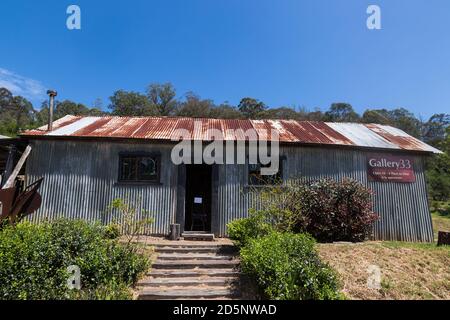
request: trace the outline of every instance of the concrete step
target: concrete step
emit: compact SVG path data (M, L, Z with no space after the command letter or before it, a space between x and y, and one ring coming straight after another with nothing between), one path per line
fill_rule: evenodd
M178 261L185 260L232 260L234 257L230 255L219 255L213 254L191 253L180 253L182 254L174 253L162 253L158 255L157 259L162 261L163 260L174 260Z
M171 299L180 299L180 298L188 300L204 299L208 299L229 298L237 297L241 294L235 290L228 287L184 287L180 288L166 287L158 287L154 288L146 288L142 289L139 293L139 300L148 300Z
M233 268L239 265L239 260L183 260L179 261L165 260L158 260L152 264L153 269L181 269L204 268Z
M177 286L175 287L194 286L219 286L223 287L230 286L234 285L238 283L238 277L194 277L172 278L154 278L150 277L142 280L138 282L138 287L162 287L160 286L169 287Z
M211 277L209 278L218 277L230 277L239 275L239 271L230 268L226 269L203 269L198 268L194 269L183 269L179 270L173 269L154 269L147 275L154 277L164 278L195 277Z
M182 236L184 240L191 241L214 241L214 234L200 233L182 233Z

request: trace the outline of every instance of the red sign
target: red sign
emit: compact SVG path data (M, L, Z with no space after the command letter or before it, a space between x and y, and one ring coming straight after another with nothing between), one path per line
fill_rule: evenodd
M405 156L401 156L381 155L376 154L374 155L368 155L367 160L368 176L370 181L391 182L397 182L410 183L415 182L415 176L413 164L413 158Z

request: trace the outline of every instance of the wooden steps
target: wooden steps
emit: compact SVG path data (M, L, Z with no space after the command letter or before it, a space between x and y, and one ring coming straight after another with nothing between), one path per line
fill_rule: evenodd
M214 234L201 232L183 232L182 234L182 238L185 240L190 241L214 241Z
M148 287L158 287L162 286L171 287L197 286L223 286L227 284L232 284L236 282L236 277L226 277L194 276L192 277L182 277L172 278L168 277L162 278L150 278L142 280L139 284L139 286L147 288Z
M197 287L179 288L160 288L148 288L142 290L139 299L142 300L149 300L172 299L194 300L201 299L217 299L234 298L238 296L238 293L234 292L232 289L224 287L222 288L212 288L208 287L202 288Z
M180 270L168 269L153 269L149 275L150 276L157 279L158 277L165 278L188 277L202 277L206 276L213 277L228 277L232 276L236 277L239 276L239 271L227 268L228 269L201 269L198 268L194 269L184 269Z
M209 254L199 253L195 254L189 253L183 253L179 254L175 253L166 254L168 253L163 253L158 255L158 259L162 261L163 260L178 260L176 261L185 260L232 260L234 256L228 255L218 255L213 253Z
M177 299L234 299L240 296L239 286L240 282L239 261L233 253L237 251L232 245L192 244L186 245L181 242L175 242L167 245L155 245L155 251L158 255L150 273L138 283L139 293L139 299L144 300Z

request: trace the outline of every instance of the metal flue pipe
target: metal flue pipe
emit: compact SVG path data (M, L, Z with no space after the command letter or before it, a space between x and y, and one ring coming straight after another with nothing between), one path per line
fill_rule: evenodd
M57 95L57 92L53 90L48 90L47 93L49 96L49 108L48 127L48 131L52 131L53 129L53 119L54 101L54 97L58 96Z

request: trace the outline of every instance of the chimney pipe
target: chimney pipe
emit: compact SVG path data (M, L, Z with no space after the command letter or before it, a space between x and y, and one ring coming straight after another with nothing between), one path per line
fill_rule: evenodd
M54 101L54 97L58 96L57 95L57 92L53 90L48 90L47 93L49 96L49 110L48 127L48 131L52 131L53 129L53 117Z

